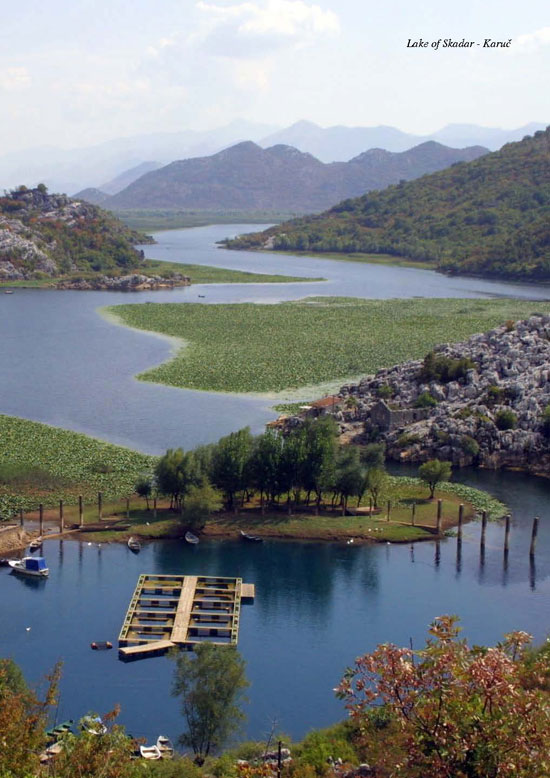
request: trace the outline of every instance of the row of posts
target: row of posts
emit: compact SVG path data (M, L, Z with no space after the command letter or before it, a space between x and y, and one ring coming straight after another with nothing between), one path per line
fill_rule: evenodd
M59 531L61 535L64 531L65 527L64 518L64 503L61 499L59 502ZM78 496L78 511L79 517L78 524L79 528L83 528L84 522L83 499L82 495ZM39 536L43 537L44 521L44 508L43 504L39 504ZM97 502L98 516L100 521L103 517L103 496L101 492L98 492ZM153 498L153 517L157 519L157 498ZM126 497L126 518L129 519L130 507L130 498ZM24 526L24 510L20 509L19 514L21 528Z

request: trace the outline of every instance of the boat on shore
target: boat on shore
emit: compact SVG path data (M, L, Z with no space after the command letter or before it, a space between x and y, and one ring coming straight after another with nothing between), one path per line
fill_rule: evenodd
M185 538L186 542L192 545L195 545L199 543L199 538L193 533L189 531L188 530L185 534Z
M139 553L141 550L141 545L140 541L136 538L132 536L128 538L127 545L130 550L135 553Z
M163 735L159 735L157 739L156 745L160 753L162 759L172 759L174 754L174 748L171 741L167 736Z
M107 729L100 716L87 716L82 719L81 723L81 727L83 731L93 735L99 736L103 735L107 733Z
M143 758L151 760L156 760L161 759L161 753L157 745L150 746L146 746L140 745L140 753Z
M28 556L18 560L8 560L8 564L15 574L41 578L46 578L49 574L49 570L43 557L34 557Z
M252 535L241 530L240 531L240 536L242 541L248 542L259 543L263 542L263 538L260 536Z

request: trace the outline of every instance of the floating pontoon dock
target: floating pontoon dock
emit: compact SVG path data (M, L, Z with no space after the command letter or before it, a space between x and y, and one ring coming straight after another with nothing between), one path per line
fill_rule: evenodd
M229 645L237 644L241 602L253 602L255 594L255 584L243 584L241 578L171 575L156 575L142 574L139 579L127 612L119 637L119 658L129 660L161 655L174 647L191 649L200 642Z

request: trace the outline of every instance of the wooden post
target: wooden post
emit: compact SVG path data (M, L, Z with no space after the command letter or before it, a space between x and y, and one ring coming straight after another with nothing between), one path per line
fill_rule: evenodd
M83 515L83 500L82 495L79 495L78 501L79 507L79 526L82 527L84 522Z
M416 504L414 501L412 504L412 518L411 520L412 526L415 526L415 520L416 508Z
M130 499L128 496L126 499L126 518L129 519L130 509Z
M482 512L482 522L481 533L480 548L482 552L485 550L486 531L487 521L487 513L484 509Z
M441 529L442 507L442 500L438 498L437 505L437 516L436 525L437 535L441 534Z
M153 500L153 516L155 520L157 517L157 497L155 496Z
M39 504L39 534L41 538L43 534L43 504Z
M98 515L100 521L102 518L102 493L98 491Z
M390 520L391 506L391 502L389 499L387 502L387 519L388 523Z
M59 527L60 533L63 533L64 529L64 511L63 500L59 500Z
M372 515L373 509L373 502L372 497L369 497L369 515Z
M537 538L538 531L539 517L535 516L533 520L532 532L531 537L530 549L529 553L532 558L535 553Z
M510 521L511 517L508 513L505 518L505 530L504 549L504 553L507 555L509 551L509 547L510 525Z
M458 518L458 537L462 539L463 512L464 510L464 505L460 503L459 507Z
M20 526L23 527L24 525L24 513L23 509L20 509L19 513L20 521Z

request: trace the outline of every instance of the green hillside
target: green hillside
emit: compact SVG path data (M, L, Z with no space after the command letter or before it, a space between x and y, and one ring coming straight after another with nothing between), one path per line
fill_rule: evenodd
M293 220L274 227L264 232L242 236L225 244L230 248L262 248L296 251L388 254L433 263L434 268L453 273L472 273L522 279L550 279L550 127L518 142L506 145L499 151L484 156L472 162L458 163L443 171L356 198L345 200L322 214Z

